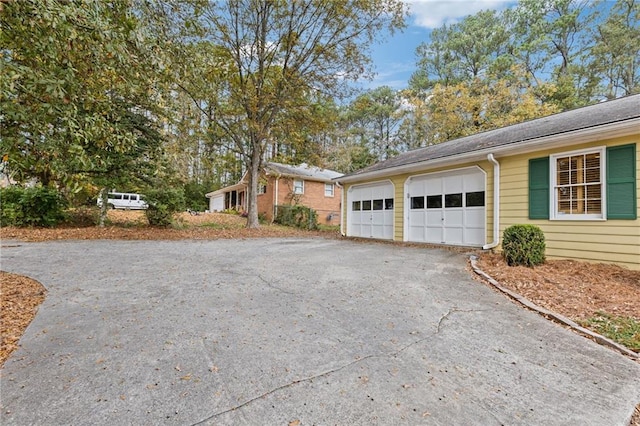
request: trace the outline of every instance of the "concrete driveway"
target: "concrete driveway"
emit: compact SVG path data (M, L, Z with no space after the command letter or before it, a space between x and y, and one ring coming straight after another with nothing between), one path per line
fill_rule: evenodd
M142 425L290 425L399 425L625 425L640 397L640 365L521 308L470 277L462 255L446 251L372 243L316 239L267 239L228 241L73 241L38 243L3 242L1 269L34 277L49 289L48 297L2 372L0 424Z

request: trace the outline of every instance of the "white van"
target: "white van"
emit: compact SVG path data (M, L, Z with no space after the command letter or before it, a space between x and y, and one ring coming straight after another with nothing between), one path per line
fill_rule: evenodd
M131 193L109 192L107 202L108 207L114 209L121 209L132 210L147 209L148 205L144 199L144 196L139 194ZM100 196L97 201L97 206L102 206L102 200Z

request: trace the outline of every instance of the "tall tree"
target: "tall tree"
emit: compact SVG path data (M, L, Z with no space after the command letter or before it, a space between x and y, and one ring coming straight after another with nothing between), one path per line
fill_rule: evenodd
M463 81L475 79L488 72L498 75L500 69L508 69L510 63L508 54L509 48L509 32L499 14L491 9L467 17L460 22L449 25L445 24L432 32L430 42L421 44L417 49L418 63L418 70L414 75L411 82L413 87L428 88L436 84L456 84Z
M397 135L398 128L403 118L402 101L398 94L390 86L381 86L359 95L350 105L350 111L353 122L359 126L360 133L373 155L379 160L383 160L397 154L401 149L401 144Z
M147 118L158 112L160 93L157 89L159 56L141 28L128 0L71 2L58 0L23 0L3 3L0 43L3 57L1 63L0 96L0 142L3 154L8 154L10 167L19 180L35 179L44 185L54 185L71 192L96 184L98 178L104 184L119 170L124 178L131 170L122 170L124 163L113 169L114 160L135 152L148 160L153 156L140 152L142 148L155 146L147 142L155 124Z
M591 0L521 0L514 11L509 12L514 36L512 53L519 59L519 63L524 63L535 81L548 80L545 76L550 76L554 87L553 91L545 91L548 95L543 101L555 103L562 110L584 105L590 102L592 93L586 90L589 86L587 77L589 70L584 67L581 59L589 49L590 43L588 32L594 20L594 11Z
M640 3L636 0L617 0L603 21L593 29L593 37L595 44L590 50L586 59L587 67L591 72L591 81L593 85L598 87L594 90L606 99L611 99L640 92Z
M216 93L216 102L210 102L202 110L214 126L221 130L233 144L235 150L242 155L247 167L249 180L248 198L249 202L247 227L258 227L257 188L265 151L275 132L286 134L285 129L278 128L278 123L291 123L283 117L294 115L309 105L310 94L317 91L327 94L346 93L348 81L360 78L369 67L368 48L385 29L392 31L403 26L406 9L400 0L366 0L355 2L344 0L311 1L230 0L225 2L210 1L201 16L202 36L220 51L219 57L223 59L222 79L217 81L211 91Z

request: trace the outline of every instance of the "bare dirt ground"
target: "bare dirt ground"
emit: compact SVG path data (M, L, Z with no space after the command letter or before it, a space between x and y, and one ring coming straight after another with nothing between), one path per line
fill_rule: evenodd
M533 268L507 266L500 255L486 253L479 256L478 266L504 286L520 294L538 305L563 315L577 322L584 320L600 313L632 318L640 322L640 271L632 271L615 265L595 264L565 260L549 261L543 265ZM185 212L179 216L177 226L169 229L148 227L143 212L109 211L109 225L103 228L93 226L79 227L61 227L53 229L27 229L7 227L0 228L0 238L5 241L9 239L28 241L105 239L152 240L247 238L302 236L340 237L337 232L307 231L272 225L264 226L257 230L249 230L244 227L246 220L238 216L223 214L207 214L191 215ZM0 272L2 311L1 323L0 367L18 345L19 338L33 318L45 296L45 289L36 281L18 275ZM636 410L630 426L640 426L640 403Z

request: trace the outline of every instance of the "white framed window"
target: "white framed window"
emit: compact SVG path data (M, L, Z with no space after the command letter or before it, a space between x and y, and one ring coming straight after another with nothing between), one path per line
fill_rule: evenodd
M325 188L324 193L325 197L334 197L334 184L330 183L325 183Z
M293 183L293 190L294 194L304 194L304 182L305 181L296 179Z
M550 169L552 190L550 195L551 199L551 211L552 219L565 220L596 220L605 218L605 147L561 153L550 156Z
M260 195L265 194L267 188L265 184L259 184L258 187L257 194Z

